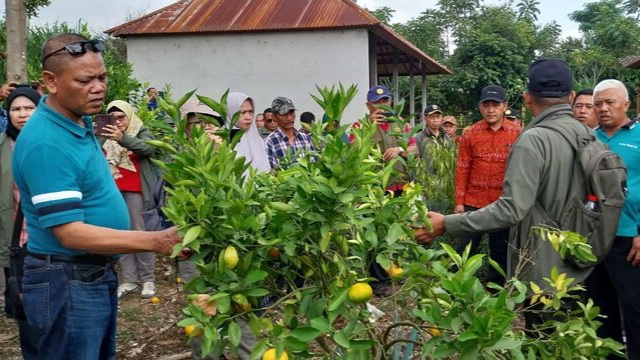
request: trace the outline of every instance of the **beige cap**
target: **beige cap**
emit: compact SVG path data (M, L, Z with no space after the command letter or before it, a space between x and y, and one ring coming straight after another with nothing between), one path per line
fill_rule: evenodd
M220 114L219 114L208 106L201 102L197 99L190 99L182 106L181 111L182 117L190 113L197 113L214 116L216 117L220 117Z
M457 121L455 117L453 116L444 116L442 120L442 124L447 123L451 123L455 125L457 125Z

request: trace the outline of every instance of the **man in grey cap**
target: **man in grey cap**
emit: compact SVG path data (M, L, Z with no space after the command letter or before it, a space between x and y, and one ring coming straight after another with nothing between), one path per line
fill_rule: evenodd
M498 229L511 227L508 252L507 272L509 277L513 277L520 255L524 255L528 260L519 275L520 280L526 283L532 281L545 290L551 290L544 277L550 277L551 269L556 266L558 273L566 273L568 278L574 278L576 283L583 282L592 269L579 269L564 261L550 243L532 231L532 227L545 223L543 211L558 224L561 213L565 207L570 190L575 153L571 145L556 131L534 125L552 122L574 134L587 134L589 129L573 119L571 106L574 96L571 70L564 61L556 59L539 59L529 66L527 90L524 95L525 104L533 116L532 122L513 145L508 159L502 194L496 201L476 211L459 214L445 215L431 212L429 215L434 231L420 230L416 237L419 242L428 242L436 236L446 232L454 234L492 231ZM539 315L527 313L525 318L528 329L544 320Z
M278 169L280 166L280 159L289 156L287 153L292 153L288 161L295 162L296 157L304 155L307 150L315 151L310 135L297 131L294 127L296 109L293 103L289 98L283 97L278 97L272 101L271 109L278 123L278 128L269 135L265 140L266 149L270 164L272 169Z

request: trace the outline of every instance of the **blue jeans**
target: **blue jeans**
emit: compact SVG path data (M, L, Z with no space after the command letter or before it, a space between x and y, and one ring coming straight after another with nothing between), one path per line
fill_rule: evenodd
M41 260L28 255L24 261L23 292L24 308L29 324L41 333L37 348L39 359L115 359L116 349L115 343L116 333L117 298L117 277L112 265L99 266L86 264Z

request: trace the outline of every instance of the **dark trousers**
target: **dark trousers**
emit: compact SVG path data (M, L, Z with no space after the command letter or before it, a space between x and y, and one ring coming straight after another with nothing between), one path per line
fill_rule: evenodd
M603 324L597 331L598 336L604 338L608 337L621 342L622 338L621 328L624 324L628 359L640 360L640 266L633 267L626 259L633 242L633 237L616 237L612 248L603 262L596 267L586 282L587 296L593 299L595 305L600 307L600 313L608 317L599 319Z
M509 233L509 229L504 229L486 233L489 235L489 254L490 258L497 262L504 271L507 272L507 256ZM479 253L479 248L483 233L475 233L473 234L465 234L460 237L457 252L462 253L468 244L471 243L471 248L470 255L474 255ZM500 285L504 284L505 278L497 272L494 268L489 266L486 282L493 282ZM464 207L466 212L478 210L478 208L465 205Z

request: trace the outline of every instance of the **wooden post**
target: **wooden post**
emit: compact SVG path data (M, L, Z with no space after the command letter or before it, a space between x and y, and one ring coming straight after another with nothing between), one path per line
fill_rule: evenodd
M7 66L6 71L7 81L27 82L26 57L27 18L24 4L24 0L5 0L6 16L6 40L7 44L6 53L6 62Z
M415 111L415 79L413 63L411 60L409 67L410 67L409 73L410 79L409 100L410 98L409 107L409 111L411 115L412 113L410 124L411 122L411 126L415 126L415 122L416 116L413 114L417 113Z
M377 36L371 32L369 32L369 85L367 89L378 84L377 58Z
M395 105L399 100L399 88L398 90L399 84L399 52L397 48L394 48L393 63L393 76L392 80L393 92L393 101Z

